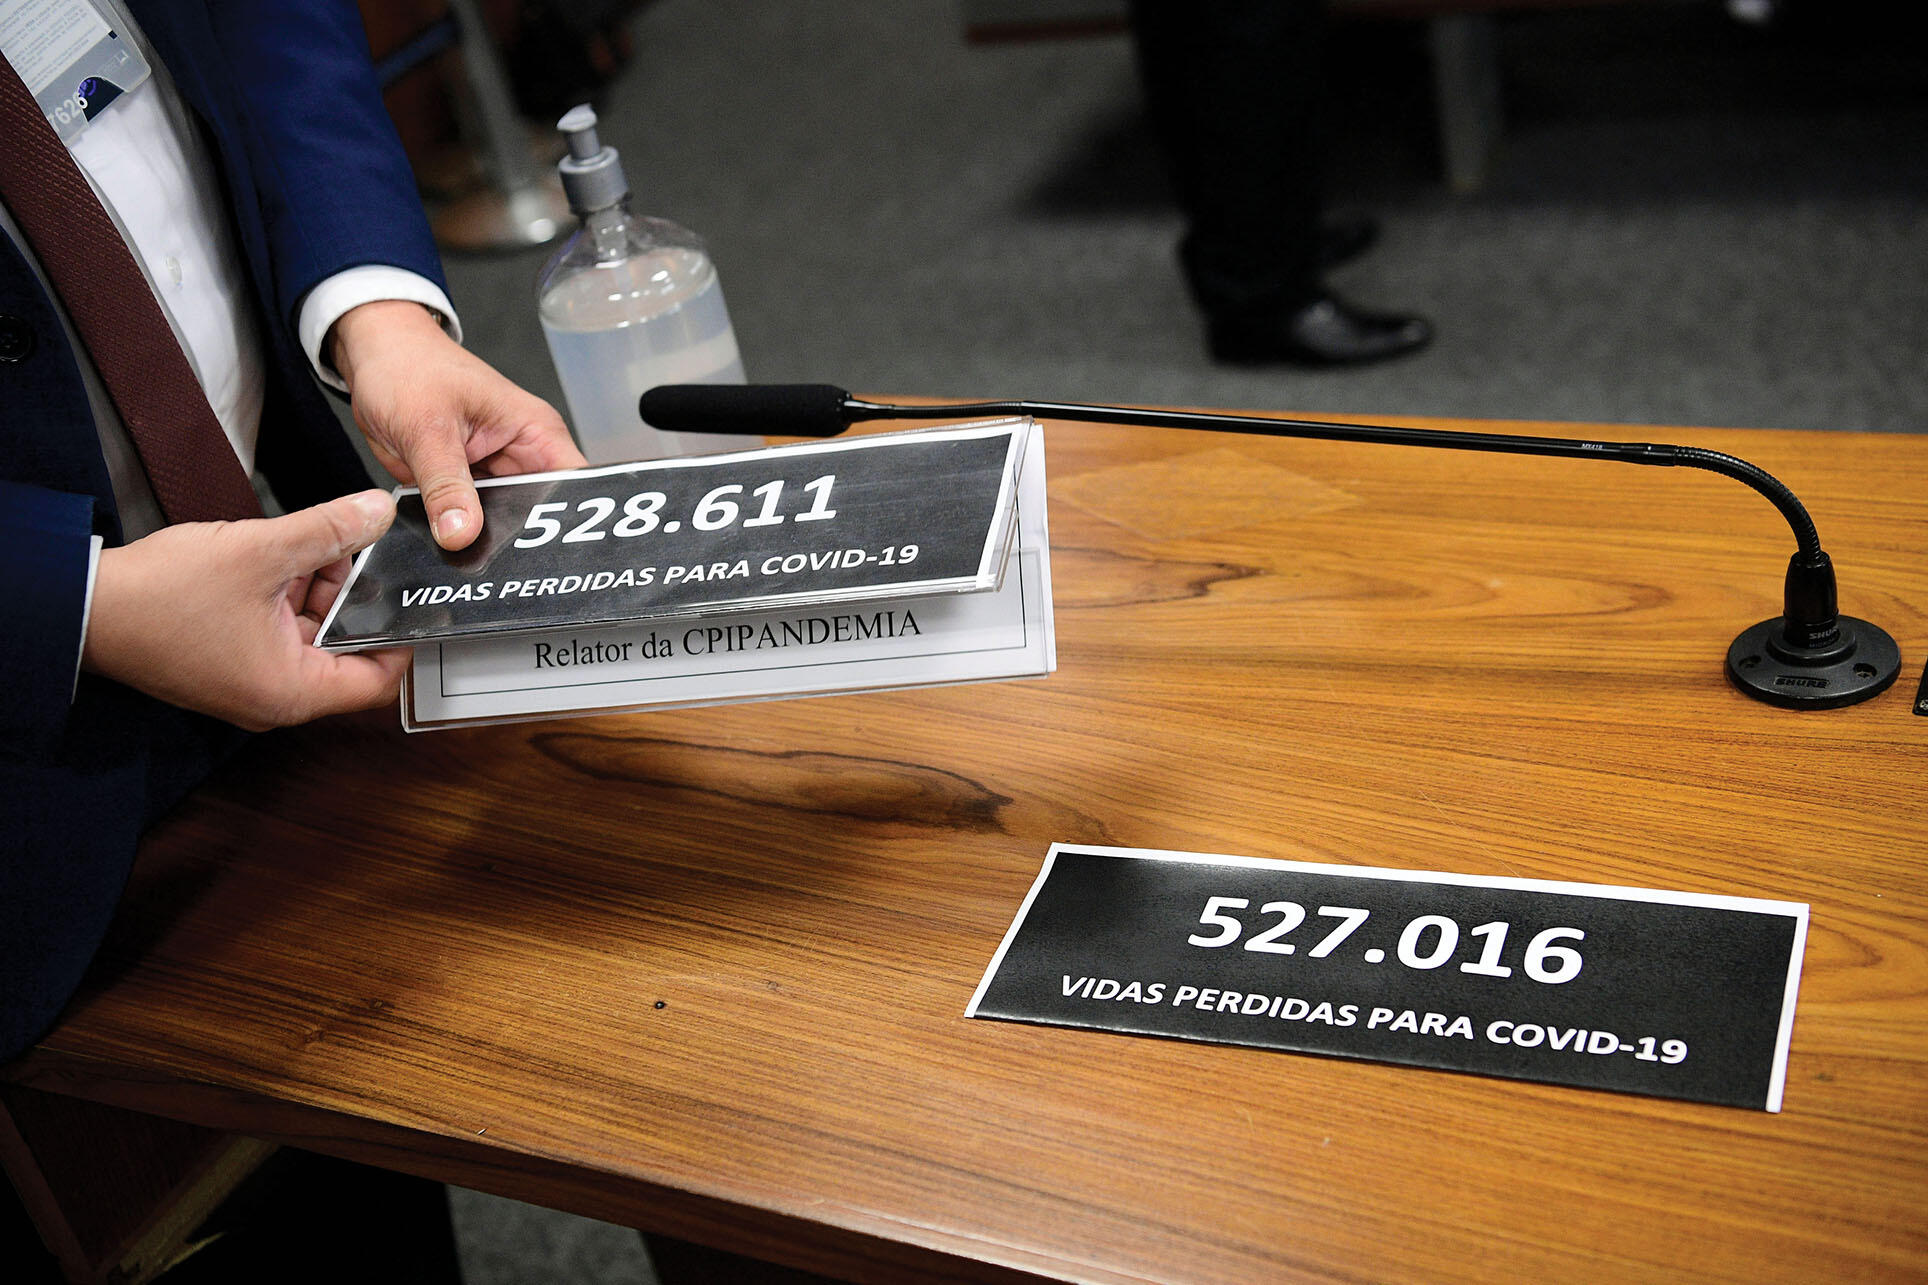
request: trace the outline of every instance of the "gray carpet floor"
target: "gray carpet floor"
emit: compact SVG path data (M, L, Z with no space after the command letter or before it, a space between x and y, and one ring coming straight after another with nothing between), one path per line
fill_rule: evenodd
M1211 365L1172 256L1180 227L1141 116L1129 45L1123 36L969 46L950 0L655 0L629 22L634 53L598 104L629 171L637 208L700 231L715 255L751 379L836 383L861 392L1258 407L1297 411L1891 431L1928 429L1928 59L1874 3L1792 4L1789 23L1765 30L1738 25L1711 2L1508 15L1500 24L1506 129L1486 188L1452 197L1439 176L1423 29L1410 22L1344 22L1335 34L1331 205L1375 213L1386 228L1382 246L1332 279L1349 298L1430 315L1440 334L1432 349L1404 361L1347 372L1229 370ZM461 1191L454 1200L470 1283L649 1280L633 1235ZM533 309L543 252L449 258L451 286L472 347L527 386L562 404Z
M831 382L864 392L1246 406L1336 412L1904 431L1928 427L1928 96L1928 59L1856 5L1834 6L1789 34L1746 29L1709 4L1520 15L1502 22L1506 127L1488 188L1472 198L1451 197L1439 177L1422 29L1417 23L1345 22L1336 39L1332 205L1374 212L1386 227L1381 248L1332 278L1350 298L1432 316L1440 339L1416 358L1350 372L1241 371L1210 365L1172 254L1180 227L1142 121L1128 43L1122 36L982 46L964 44L954 5L934 0L776 5L749 0L658 0L633 20L634 56L601 98L607 136L622 150L640 208L701 232L717 260L751 379ZM533 389L557 396L532 306L541 253L452 261L452 284L474 346Z

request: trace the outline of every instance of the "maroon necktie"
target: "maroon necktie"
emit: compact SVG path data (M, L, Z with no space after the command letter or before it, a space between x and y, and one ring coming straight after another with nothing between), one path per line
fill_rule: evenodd
M171 523L261 516L258 498L144 275L105 209L11 65L0 59L0 194L55 285L123 419L163 513Z

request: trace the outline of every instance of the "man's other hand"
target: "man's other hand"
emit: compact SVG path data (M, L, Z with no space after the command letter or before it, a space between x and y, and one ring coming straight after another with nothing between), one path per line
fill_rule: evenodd
M465 548L479 535L482 515L472 475L500 476L581 467L586 463L560 416L547 402L525 391L449 338L428 310L413 302L386 299L353 308L334 323L329 342L330 359L350 390L353 415L379 462L400 482L419 486L437 543L450 550Z
M211 715L250 730L297 724L320 716L378 706L393 700L410 655L406 649L340 655L311 646L350 569L351 556L377 539L394 520L394 503L385 492L371 489L277 518L171 525L123 547L101 551L83 654L83 667L178 706Z

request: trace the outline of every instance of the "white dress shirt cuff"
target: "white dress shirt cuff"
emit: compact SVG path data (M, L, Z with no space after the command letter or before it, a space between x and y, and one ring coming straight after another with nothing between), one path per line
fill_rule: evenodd
M83 600L83 615L80 632L80 644L76 656L73 686L70 692L70 703L76 695L89 623L99 558L104 546L104 538L94 534L90 539L89 561Z
M322 346L337 319L360 304L396 298L420 303L434 313L445 332L459 344L463 338L459 321L445 293L431 281L405 269L384 265L361 265L330 276L310 290L302 302L298 318L298 334L304 350L319 378L328 386L347 393L347 386L326 358Z

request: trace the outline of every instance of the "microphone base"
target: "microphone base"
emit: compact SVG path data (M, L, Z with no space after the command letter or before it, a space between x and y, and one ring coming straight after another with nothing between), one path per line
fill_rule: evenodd
M1808 652L1787 645L1784 616L1761 622L1743 632L1730 647L1726 662L1727 675L1737 688L1751 697L1784 708L1811 710L1838 708L1867 700L1888 689L1901 671L1898 644L1886 631L1859 618L1839 616L1840 639L1826 648Z

